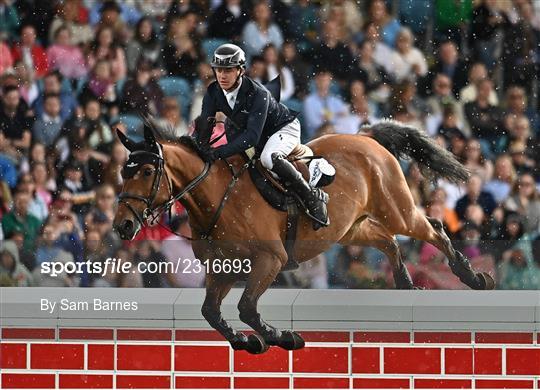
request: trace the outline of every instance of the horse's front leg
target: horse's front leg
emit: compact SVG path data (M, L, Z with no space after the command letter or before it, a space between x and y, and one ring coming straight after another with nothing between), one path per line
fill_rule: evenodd
M252 263L251 271L246 283L246 287L238 305L241 320L255 330L263 339L254 335L250 335L249 345L247 351L254 354L266 352L269 345L276 345L288 350L298 349L304 347L304 340L295 332L287 330L281 331L266 323L258 312L257 307L258 301L260 297L268 288L274 280L285 262L280 256L274 254L260 253Z
M220 309L222 301L235 283L235 279L230 275L208 274L206 278L206 295L205 300L201 309L202 314L209 324L221 334L231 345L236 350L244 350L248 348L248 337L244 334L240 332L236 332L223 318Z

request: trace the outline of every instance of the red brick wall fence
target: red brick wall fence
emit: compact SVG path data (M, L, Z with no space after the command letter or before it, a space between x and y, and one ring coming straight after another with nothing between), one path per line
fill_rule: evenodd
M204 292L200 290L35 289L5 288L1 290L0 388L348 388L540 388L540 292L517 292L363 291L271 290L262 298L261 311L271 324L300 331L306 341L306 348L296 351L285 351L273 346L266 354L255 356L232 350L219 334L209 329L199 313ZM40 299L90 302L94 299L137 302L138 311L108 311L82 310L41 310ZM236 303L241 291L234 290L224 304L224 316L240 328L245 328L237 319Z

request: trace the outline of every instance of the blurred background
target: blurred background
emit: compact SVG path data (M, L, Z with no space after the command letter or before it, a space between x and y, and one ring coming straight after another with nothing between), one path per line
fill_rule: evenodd
M424 178L415 163L401 162L417 206L429 216L441 219L456 245L470 258L474 267L495 274L499 289L540 289L540 117L539 112L540 0L336 0L332 1L150 0L103 1L95 0L0 0L0 286L165 287L202 287L205 274L141 273L98 275L64 273L55 279L39 271L44 261L104 262L108 256L132 262L161 262L195 258L189 242L171 233L190 235L185 213L178 204L170 221L164 214L161 224L144 228L133 243L122 242L112 230L116 196L122 188L121 170L128 153L115 137L115 127L138 139L143 128L138 113L153 114L159 123L171 125L178 136L191 133L191 121L200 113L203 94L214 78L209 62L214 49L226 42L238 43L248 54L247 75L263 83L281 75L283 104L300 112L303 142L331 133L356 133L360 127L390 117L425 131L474 173L462 187L442 180L433 182ZM336 246L294 272L280 274L274 287L331 288L394 288L389 265L381 253L371 248ZM451 273L442 254L431 245L400 237L400 244L415 285L433 289L466 288Z

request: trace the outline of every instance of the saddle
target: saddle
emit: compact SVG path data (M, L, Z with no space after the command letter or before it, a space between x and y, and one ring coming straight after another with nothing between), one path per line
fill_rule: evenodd
M285 242L285 248L288 255L288 261L281 271L291 271L297 269L299 265L293 257L293 251L296 238L299 214L301 208L307 216L305 207L295 194L285 188L272 172L262 166L259 158L253 159L248 169L250 176L257 189L263 198L275 209L283 212L287 212L287 226ZM309 164L315 157L313 151L306 145L298 144L286 158L290 161L301 174L306 181L310 182L310 173Z
M287 211L287 197L291 195L279 181L273 173L262 166L260 159L256 158L250 166L248 170L251 178L262 197L274 208L280 211ZM308 169L309 158L314 156L313 151L306 145L298 144L287 157L287 160L291 162L302 175L306 181L309 181L309 167Z

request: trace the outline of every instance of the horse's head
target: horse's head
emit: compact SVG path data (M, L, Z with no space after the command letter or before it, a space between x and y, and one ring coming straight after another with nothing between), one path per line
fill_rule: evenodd
M117 135L124 146L131 152L127 161L124 165L122 172L124 183L122 192L119 196L118 208L112 225L122 239L132 240L140 230L149 216L154 214L156 210L167 203L171 196L171 192L165 170L165 166L162 146L157 142L153 132L149 126L144 127L144 141L137 143L131 140L121 132L117 130Z

